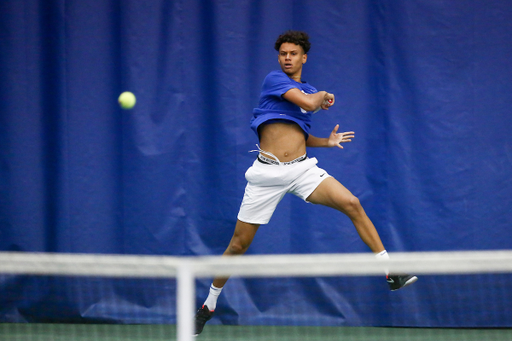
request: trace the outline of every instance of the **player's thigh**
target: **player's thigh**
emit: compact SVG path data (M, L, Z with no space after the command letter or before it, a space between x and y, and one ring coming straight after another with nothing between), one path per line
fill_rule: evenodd
M258 224L247 223L239 220L237 220L234 233L230 244L236 244L241 247L244 248L248 247L252 242L257 231L260 225Z
M315 204L319 204L337 209L345 213L354 207L354 205L358 205L359 201L349 190L333 177L330 177L321 182L320 184L306 200Z

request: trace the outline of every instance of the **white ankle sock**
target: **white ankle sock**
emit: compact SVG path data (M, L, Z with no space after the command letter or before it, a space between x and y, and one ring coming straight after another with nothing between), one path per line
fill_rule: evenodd
M206 305L210 311L214 311L216 308L217 301L220 294L222 290L222 288L218 288L211 284L208 297L204 303L204 305Z
M376 259L379 261L384 261L384 262L389 260L389 256L386 250L383 251L376 254L375 255ZM384 269L386 276L389 275L389 270L386 266Z

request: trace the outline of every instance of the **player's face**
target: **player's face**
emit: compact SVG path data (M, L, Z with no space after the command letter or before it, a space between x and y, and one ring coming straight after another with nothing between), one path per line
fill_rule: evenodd
M284 73L291 77L298 74L300 75L302 69L302 65L306 62L307 56L304 52L303 48L299 45L292 43L284 43L280 46L278 60L281 67Z

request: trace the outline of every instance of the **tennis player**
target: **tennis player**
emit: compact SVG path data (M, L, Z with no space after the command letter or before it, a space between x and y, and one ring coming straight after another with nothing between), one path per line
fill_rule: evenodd
M325 91L319 91L301 79L303 65L307 62L307 54L310 48L309 36L305 33L298 31L288 31L278 37L274 47L278 52L278 60L281 70L270 72L264 80L258 108L254 108L251 127L259 139L259 153L256 159L245 175L247 183L243 200L239 212L234 234L224 254L227 256L244 254L249 247L260 225L268 223L277 205L286 193L291 193L310 203L328 206L342 212L350 218L361 238L379 259L388 259L389 257L373 224L366 214L357 197L324 170L317 166L317 158L308 158L305 147L334 147L343 148L341 144L351 141L354 136L354 131L338 133L339 125L336 125L327 138L315 137L309 133L312 114L321 109L327 110L335 104L335 96ZM215 278L210 288L210 292L206 300L195 316L195 335L201 334L205 324L213 315L219 295L228 278ZM415 282L418 277L407 275L388 275L387 280L391 290L396 290Z

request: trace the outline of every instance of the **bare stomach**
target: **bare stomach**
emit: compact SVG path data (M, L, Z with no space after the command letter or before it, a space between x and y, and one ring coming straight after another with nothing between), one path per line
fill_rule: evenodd
M264 151L269 152L276 156L281 162L291 161L305 154L306 152L306 142L304 132L295 122L274 122L272 123L263 125L259 128L260 142L260 148ZM272 158L272 156L261 152L266 156Z

